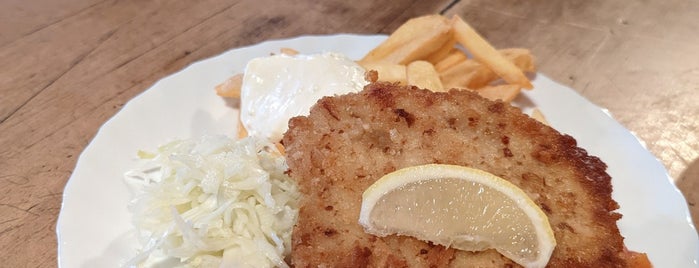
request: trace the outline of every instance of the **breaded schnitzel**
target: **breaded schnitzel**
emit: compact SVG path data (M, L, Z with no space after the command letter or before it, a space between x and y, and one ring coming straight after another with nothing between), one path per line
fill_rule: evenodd
M430 91L384 83L369 84L361 93L322 98L312 109L309 116L292 118L283 139L291 177L297 180L303 195L298 222L293 232L291 263L296 267L516 267L520 266L494 251L468 252L446 248L403 236L376 237L365 233L358 220L363 191L382 176L400 168L430 163L456 164L485 170L510 181L525 191L546 213L558 243L549 262L549 267L628 267L633 254L626 252L616 221L622 216L612 211L619 207L611 197L611 179L603 162L577 146L574 139L528 117L518 109L501 102L489 101L472 92L453 90L447 93L434 93Z

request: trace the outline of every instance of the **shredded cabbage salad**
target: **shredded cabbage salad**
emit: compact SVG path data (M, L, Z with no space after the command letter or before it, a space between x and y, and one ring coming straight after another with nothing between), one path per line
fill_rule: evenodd
M139 254L127 263L127 267L136 267L158 265L171 266L174 259L179 267L288 267L283 258L290 253L291 233L298 214L297 201L300 195L295 184L285 173L287 167L284 158L271 143L251 137L240 140L234 140L224 136L206 136L198 139L178 140L162 146L154 153L139 151L142 164L125 175L127 182L135 188L134 197L129 206L142 248Z

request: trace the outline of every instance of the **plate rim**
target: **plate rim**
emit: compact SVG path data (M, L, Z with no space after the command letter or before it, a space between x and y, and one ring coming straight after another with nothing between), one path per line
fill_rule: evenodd
M255 48L287 43L304 42L321 39L367 39L360 42L374 41L385 39L386 35L339 33L338 34L316 35L302 35L285 38L265 40L261 42L244 46L232 48L213 56L196 61L173 73L166 75L126 102L123 106L101 125L80 154L74 168L63 189L60 211L55 224L57 240L57 259L59 267L62 266L62 255L65 238L65 226L67 222L66 207L66 200L70 200L74 197L69 195L75 191L76 183L74 177L79 176L85 167L85 157L91 155L96 148L95 141L104 136L106 131L118 120L121 113L143 96L169 79L179 76L198 66L205 65L211 61L224 58L232 52L249 50ZM641 139L620 123L605 109L593 103L571 87L557 82L538 72L537 77L551 82L572 92L589 105L593 106L607 115L611 121L624 131L632 136L637 144L661 167L665 176L664 183L672 187L676 198L680 198L684 203L683 213L689 226L696 231L696 227L693 222L684 196L674 183L666 168L658 158L650 152ZM694 262L696 263L696 256Z

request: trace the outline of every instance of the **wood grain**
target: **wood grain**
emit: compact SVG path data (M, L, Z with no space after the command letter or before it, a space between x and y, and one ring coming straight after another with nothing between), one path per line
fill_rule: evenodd
M0 82L0 144L4 149L0 154L0 188L4 190L0 200L0 244L5 248L0 255L8 267L48 267L56 265L56 246L55 225L60 206L62 190L73 169L76 159L102 123L119 110L126 102L161 78L197 60L213 56L231 48L256 43L267 39L288 37L304 34L320 34L342 32L375 32L390 31L386 25L402 23L400 18L436 12L412 1L393 2L404 9L384 9L367 16L364 11L390 5L385 2L368 2L355 7L343 1L282 3L275 1L201 1L194 4L177 1L103 1L65 6L55 14L38 6L33 12L46 12L45 17L30 25L15 28L3 23L3 38L11 39L0 50L0 63L4 65ZM13 13L24 7L11 5L0 12ZM295 14L304 13L313 15L299 17ZM440 3L431 3L439 10Z
M0 3L0 96L0 211L0 257L5 267L49 267L57 265L55 226L65 184L72 172L79 155L102 124L128 101L158 80L198 60L213 56L229 49L266 40L308 34L353 33L389 33L408 18L430 13L460 14L497 47L519 46L531 48L538 59L541 72L573 88L595 103L610 110L614 117L638 136L668 169L683 190L694 193L699 187L696 169L699 147L699 36L698 3L694 1L373 1L222 1L218 0L188 1L98 1L94 0L30 1L11 0ZM697 202L696 195L687 195L691 206Z
M649 150L663 162L673 178L678 178L687 165L699 156L699 60L699 34L699 21L688 11L699 10L699 3L676 0L659 2L575 1L533 1L518 5L512 5L505 1L467 1L459 3L449 13L462 15L484 34L494 44L501 47L520 46L531 48L537 58L541 72L575 89L594 103L609 110L613 117L644 141Z

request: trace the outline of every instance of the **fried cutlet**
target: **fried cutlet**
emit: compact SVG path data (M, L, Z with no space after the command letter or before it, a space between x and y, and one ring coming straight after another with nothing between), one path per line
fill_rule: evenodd
M291 262L296 267L520 267L494 250L479 252L466 252L443 247L405 236L378 237L365 233L358 221L363 191L384 175L400 168L430 163L454 164L481 169L502 177L524 190L546 213L558 243L549 262L549 267L628 267L630 255L626 250L616 222L622 216L615 212L619 205L611 198L612 186L604 163L577 146L575 139L536 121L506 103L487 100L469 91L452 90L442 93L385 83L373 83L359 93L323 98L311 109L309 116L292 118L283 139L290 174L298 183L303 196L298 221L293 232Z

